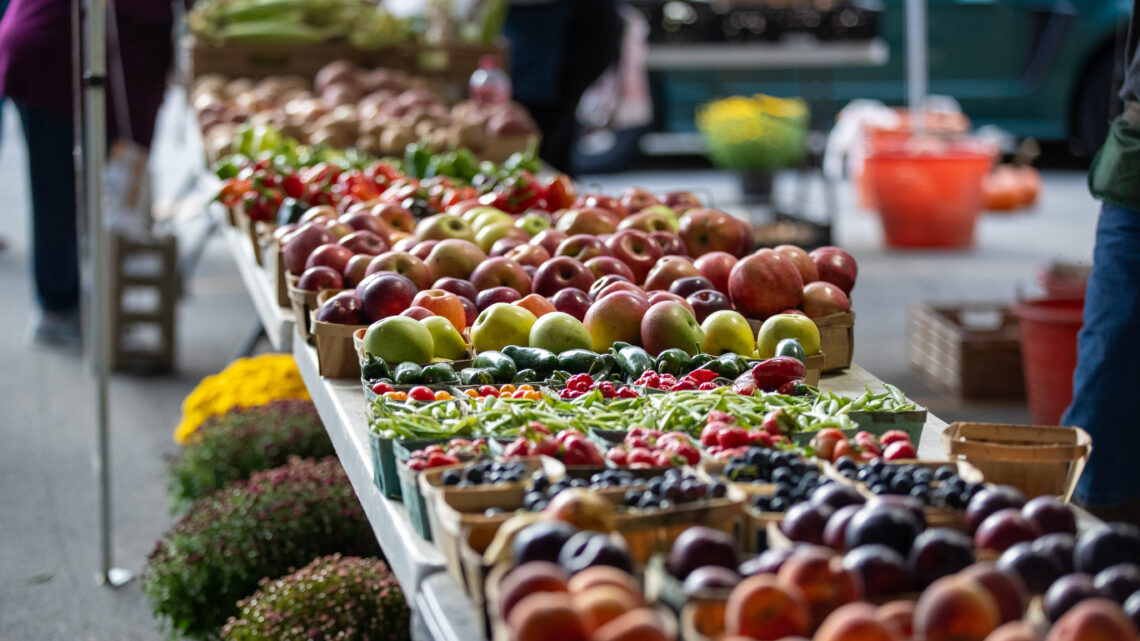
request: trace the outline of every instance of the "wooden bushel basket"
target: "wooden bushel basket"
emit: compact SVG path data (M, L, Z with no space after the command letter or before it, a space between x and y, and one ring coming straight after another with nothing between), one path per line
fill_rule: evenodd
M1030 497L1045 495L1060 495L1066 502L1070 500L1092 449L1091 437L1081 428L954 422L943 433L944 449L952 460L963 458L981 471L987 482L1011 485L1020 489Z

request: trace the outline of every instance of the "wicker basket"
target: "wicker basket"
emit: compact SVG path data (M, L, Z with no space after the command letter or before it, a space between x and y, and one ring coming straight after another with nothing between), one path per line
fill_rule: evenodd
M1021 345L1017 319L1009 308L1001 305L983 303L942 307L920 305L911 309L908 325L908 359L912 369L933 387L963 398L1020 399L1026 397L1022 372Z
M946 452L953 460L961 457L981 471L987 482L1011 485L1020 489L1030 497L1045 495L1058 495L1069 501L1091 453L1092 445L1090 436L1081 428L954 422L943 433L943 441Z

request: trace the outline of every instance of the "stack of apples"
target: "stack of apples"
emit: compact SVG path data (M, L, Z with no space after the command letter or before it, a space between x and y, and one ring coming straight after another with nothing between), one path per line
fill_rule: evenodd
M309 290L354 288L319 313L326 322L371 323L397 314L419 319L442 315L481 352L510 345L541 346L556 353L577 347L603 351L620 341L642 346L654 354L673 347L690 352L754 354L755 338L746 321L786 312L815 318L850 310L849 296L858 270L852 255L836 247L822 247L810 253L790 245L748 253L751 241L747 224L724 212L705 208L688 192L675 192L661 199L643 190L630 189L620 198L583 194L569 208L550 213L536 209L516 216L475 201L464 201L414 224L412 213L395 203L362 204L337 217L333 207L315 207L304 214L298 227L282 234L284 266L299 279L298 288Z

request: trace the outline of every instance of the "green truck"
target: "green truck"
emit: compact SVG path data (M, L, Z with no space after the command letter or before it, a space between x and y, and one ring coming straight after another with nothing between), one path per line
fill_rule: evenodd
M1116 43L1123 40L1133 3L1127 0L927 0L930 93L955 97L975 125L995 124L1018 136L1050 141L1069 141L1075 154L1087 156L1098 148L1107 130L1108 116L1119 84ZM884 0L879 33L888 51L887 64L799 70L730 68L704 69L651 65L650 79L654 101L654 122L647 132L626 132L610 139L614 141L609 150L595 143L591 160L608 162L626 159L648 147L646 138L659 141L671 136L684 141L686 133L695 131L693 115L698 104L725 95L763 93L780 96L801 96L810 100L816 126L828 124L838 109L854 98L872 98L897 106L906 100L904 15L904 0ZM660 45L650 44L650 59Z

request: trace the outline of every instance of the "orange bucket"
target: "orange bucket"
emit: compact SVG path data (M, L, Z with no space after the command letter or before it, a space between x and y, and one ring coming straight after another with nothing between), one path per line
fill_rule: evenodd
M1083 322L1084 299L1041 299L1021 302L1013 307L1013 312L1019 318L1025 383L1032 422L1043 425L1058 425L1063 413L1072 400L1073 376L1077 361L1078 334Z
M867 158L871 191L881 216L886 244L893 247L918 248L959 248L972 246L977 217L983 206L981 179L990 169L994 156L990 146L967 142L946 143L932 138L930 143L913 138L901 145L884 145Z

